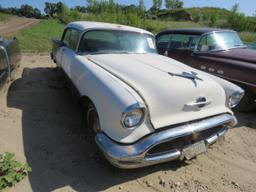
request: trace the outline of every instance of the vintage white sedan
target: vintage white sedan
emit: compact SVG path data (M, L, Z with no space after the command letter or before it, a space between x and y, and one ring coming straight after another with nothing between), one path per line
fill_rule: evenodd
M114 165L121 168L136 168L177 159L190 159L206 151L208 146L214 143L225 135L229 128L235 126L237 122L231 108L237 105L243 96L243 90L235 85L226 81L197 70L179 62L156 53L155 40L154 36L149 32L141 29L115 24L92 22L74 22L67 25L61 40L53 40L52 58L75 88L79 101L86 113L85 120L90 128L94 130L96 143L110 162Z

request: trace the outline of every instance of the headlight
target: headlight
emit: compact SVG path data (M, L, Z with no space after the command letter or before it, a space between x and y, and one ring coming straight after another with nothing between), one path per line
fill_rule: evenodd
M242 90L240 91L234 92L229 98L229 107L232 108L236 107L240 102L244 95L244 91Z
M137 104L130 107L123 113L121 121L122 125L126 128L133 128L138 126L143 122L144 118L144 108L143 108Z

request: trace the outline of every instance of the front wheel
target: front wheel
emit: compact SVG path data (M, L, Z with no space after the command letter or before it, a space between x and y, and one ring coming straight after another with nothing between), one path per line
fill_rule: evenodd
M100 123L98 114L95 106L91 103L89 103L87 107L86 114L86 123L88 128L94 131L94 133L96 133L100 131Z

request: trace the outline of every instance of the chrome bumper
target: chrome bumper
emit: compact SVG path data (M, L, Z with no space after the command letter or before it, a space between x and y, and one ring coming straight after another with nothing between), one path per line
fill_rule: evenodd
M221 130L220 130L209 137L204 139L206 145L210 145L217 141L219 138L224 136L228 129L236 125L237 123L235 116L227 114L217 116L213 117L196 122L180 126L149 135L140 140L133 144L127 144L127 145L118 143L112 140L103 133L98 133L96 136L96 142L99 147L103 152L105 156L110 162L112 164L117 167L127 169L137 168L178 159L180 159L183 157L182 150L176 149L169 151L159 153L152 155L148 155L147 152L154 147L162 143L168 142L173 140L179 138L187 136L203 131L213 128L221 126Z

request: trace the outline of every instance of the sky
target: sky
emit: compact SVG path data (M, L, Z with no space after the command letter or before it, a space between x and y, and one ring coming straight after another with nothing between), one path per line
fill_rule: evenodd
M219 7L229 9L236 3L239 3L240 7L240 11L244 13L249 16L255 15L256 13L256 0L183 0L184 2L184 7L195 7L208 6ZM44 4L45 0L0 0L0 5L3 7L11 7L15 6L18 7L22 4L29 4L33 6L34 7L39 8L42 12L44 8ZM62 1L70 7L75 7L73 6L80 5L85 6L86 4L86 0L62 0ZM115 1L121 4L138 4L139 0L117 0ZM152 6L152 0L144 0L146 7L149 8ZM52 2L57 2L61 0L48 0L47 0L45 1Z

